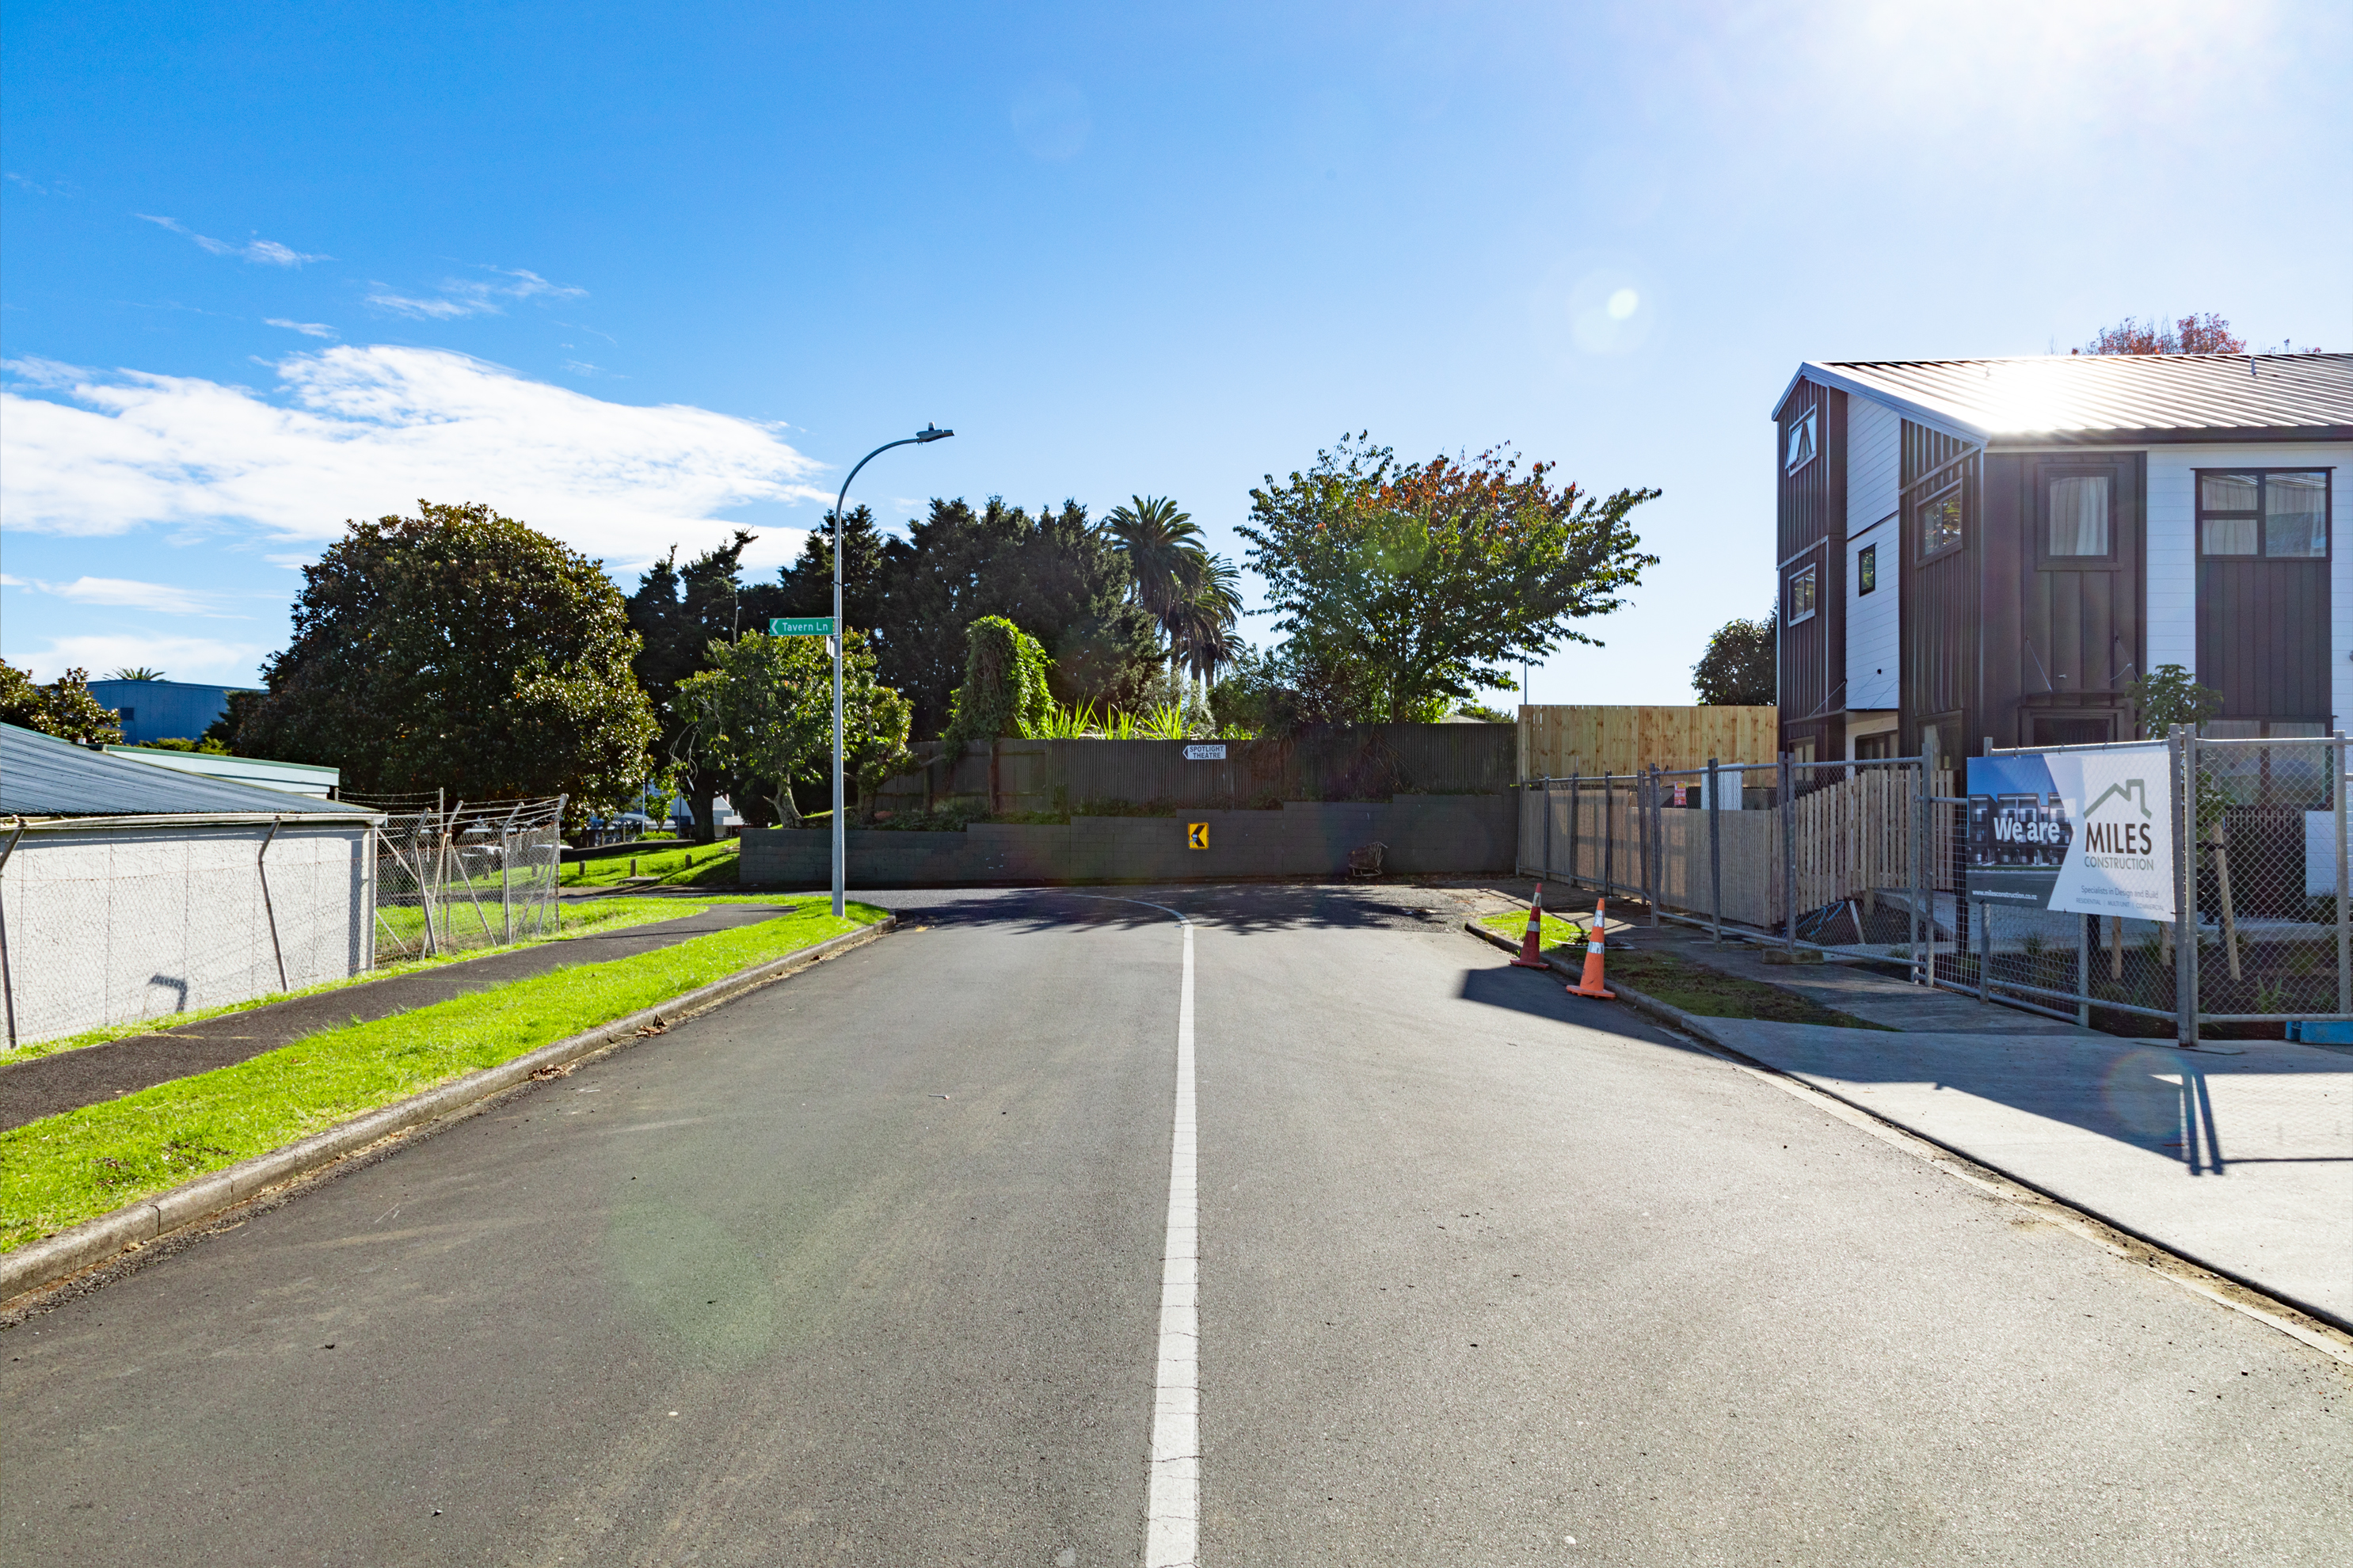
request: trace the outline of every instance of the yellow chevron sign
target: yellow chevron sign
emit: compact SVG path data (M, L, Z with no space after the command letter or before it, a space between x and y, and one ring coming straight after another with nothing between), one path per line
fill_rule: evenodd
M1191 849L1205 850L1208 847L1208 824L1205 822L1188 823L1187 828L1187 847Z

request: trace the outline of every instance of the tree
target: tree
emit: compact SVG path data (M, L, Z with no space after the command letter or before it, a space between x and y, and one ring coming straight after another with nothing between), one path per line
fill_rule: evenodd
M733 641L744 629L765 629L770 615L781 613L782 590L771 585L745 585L741 579L741 555L757 535L739 529L729 541L703 552L681 569L676 563L676 546L647 570L625 605L629 622L643 642L632 668L649 700L658 724L657 756L679 773L699 841L708 843L717 837L714 801L727 787L719 771L695 760L688 740L696 717L679 704L680 683L712 665L711 647Z
M850 511L845 524L844 616L849 627L864 631L877 630L881 621L881 578L886 541L870 509L862 504ZM789 616L830 616L833 613L833 513L828 510L820 525L807 533L798 560L780 572L775 615Z
M1770 706L1776 704L1778 686L1778 605L1760 620L1732 619L1711 637L1701 660L1693 668L1693 684L1702 705Z
M1614 611L1655 557L1642 554L1626 516L1660 491L1637 489L1596 500L1572 483L1555 488L1542 461L1520 475L1517 458L1492 450L1462 463L1443 457L1409 466L1360 434L1319 455L1314 468L1251 491L1250 522L1240 529L1251 563L1266 581L1279 629L1308 637L1318 663L1348 665L1362 672L1356 684L1378 689L1392 721L1416 717L1432 705L1514 685L1506 665L1546 658L1564 642L1599 643L1570 623Z
M245 753L340 766L345 787L363 794L447 791L454 800L566 794L577 811L618 806L644 780L653 717L629 667L641 644L601 565L482 504L442 505L420 500L418 515L357 522L305 573L290 645L265 666L266 694L237 718L237 744Z
M1048 659L1040 644L1004 616L977 617L968 626L965 676L953 700L950 723L943 735L943 755L952 761L966 744L1009 736L1027 739L1042 733L1054 703L1048 681Z
M148 682L164 680L165 677L162 670L149 667L121 667L103 678L110 680Z
M799 637L774 637L755 632L709 647L710 667L680 682L680 703L691 719L687 748L698 763L726 778L731 797L756 826L772 812L780 825L795 828L802 824L792 786L828 777L831 751L832 660L825 638ZM871 795L891 773L906 771L914 762L907 747L909 709L902 697L875 679L873 646L863 633L852 632L846 642L843 709L847 777L857 799Z
M2090 342L2072 353L2097 355L2129 355L2237 353L2246 352L2246 342L2232 333L2229 322L2213 312L2183 316L2169 328L2154 319L2145 324L2130 315L2116 325L2101 330Z
M121 735L116 710L104 708L90 691L85 668L69 668L57 681L36 685L30 672L0 662L0 722L5 722L95 748L120 742Z
M2184 666L2165 663L2145 676L2137 679L2126 686L2127 700L2137 714L2143 737L2162 738L2177 724L2195 728L2219 715L2224 703L2221 691L2197 683Z
M912 523L907 538L885 541L876 620L881 676L913 702L916 732L937 735L945 725L967 661L966 629L975 618L1001 616L1040 642L1053 663L1049 676L1058 700L1122 707L1159 659L1157 642L1150 618L1128 599L1128 573L1113 539L1089 525L1085 510L1073 500L1031 516L992 497L977 510L962 500L932 501L929 515Z

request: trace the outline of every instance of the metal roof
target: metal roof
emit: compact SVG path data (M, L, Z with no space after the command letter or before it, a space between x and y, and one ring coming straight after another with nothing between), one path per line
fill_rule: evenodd
M112 756L20 727L0 724L0 815L28 816L207 816L224 815L374 816L363 807L197 775Z
M2274 355L2071 355L1915 362L1806 362L1775 406L1776 414L1801 378L1876 400L1967 439L2004 444L2353 440L2353 353Z

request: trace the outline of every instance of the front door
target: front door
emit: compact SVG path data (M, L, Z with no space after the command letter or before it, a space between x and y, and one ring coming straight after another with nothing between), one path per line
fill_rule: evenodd
M2247 468L2198 471L2197 679L2222 695L2221 716L2210 733L2247 736L2326 733L2333 722L2329 683L2331 509L2332 471L2326 469Z

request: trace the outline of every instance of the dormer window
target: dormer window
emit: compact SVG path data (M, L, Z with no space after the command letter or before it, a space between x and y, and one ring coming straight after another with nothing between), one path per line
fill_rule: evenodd
M1818 451L1820 409L1810 407L1789 426L1784 471L1793 475L1814 459Z

